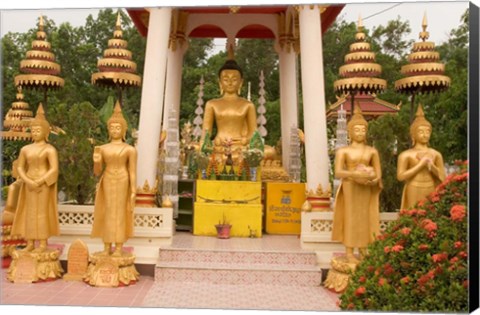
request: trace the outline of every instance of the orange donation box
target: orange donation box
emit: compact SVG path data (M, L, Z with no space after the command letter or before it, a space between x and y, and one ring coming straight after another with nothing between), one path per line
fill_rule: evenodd
M266 183L266 232L270 234L294 234L299 235L301 232L301 208L306 199L305 190L305 183Z

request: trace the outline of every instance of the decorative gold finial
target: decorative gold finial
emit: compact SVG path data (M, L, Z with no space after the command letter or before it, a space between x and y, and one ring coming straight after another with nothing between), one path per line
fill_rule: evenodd
M42 15L40 15L39 28L40 31L44 31L44 20Z
M121 28L121 17L120 12L117 13L116 28L119 29Z
M234 60L234 52L233 45L231 42L228 46L227 53L227 60Z
M359 14L359 16L357 24L357 30L358 32L362 32L364 26L363 25L363 21L361 17L361 14Z
M120 10L117 14L117 18L115 28L113 37L116 39L121 39L123 36L123 34L121 26L121 19Z
M430 32L426 31L428 25L427 20L426 12L425 11L422 22L422 27L423 31L419 33L419 38L425 41L429 38L429 33Z

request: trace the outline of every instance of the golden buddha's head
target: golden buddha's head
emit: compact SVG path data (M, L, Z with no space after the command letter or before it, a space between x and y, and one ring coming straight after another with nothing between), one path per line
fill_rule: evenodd
M420 103L417 109L416 116L410 127L410 135L413 145L418 142L423 143L428 143L432 131L432 127L429 121L425 119L423 107Z
M38 141L43 140L48 141L48 137L50 132L50 125L48 121L46 120L43 106L40 102L35 118L30 122L30 130L32 137L33 141Z
M228 56L226 61L220 69L218 73L220 89L222 96L224 92L240 94L240 90L242 86L243 80L243 71L234 59L233 52L233 48L230 44L228 51Z
M117 101L112 115L107 122L108 131L110 140L120 138L124 141L126 140L126 133L128 128L127 123L122 113L122 112L119 101Z
M354 113L347 126L349 138L358 142L365 142L367 134L368 128L368 122L364 118L361 111L360 107L357 102L354 108Z

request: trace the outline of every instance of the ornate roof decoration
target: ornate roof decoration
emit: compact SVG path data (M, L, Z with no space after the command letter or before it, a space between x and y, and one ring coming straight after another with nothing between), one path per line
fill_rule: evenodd
M136 74L137 68L136 63L132 61L132 53L127 48L128 44L126 40L123 39L123 33L121 27L121 19L120 14L118 14L113 38L108 41L108 47L104 52L104 57L98 60L97 65L99 72L92 74L91 79L92 84L95 84L100 86L116 88L124 88L141 85L141 80L140 76Z
M381 92L385 89L387 84L386 81L376 77L381 74L382 68L379 64L375 63L375 53L370 51L370 44L365 41L366 36L363 32L363 26L362 19L359 17L357 28L357 32L355 36L355 42L350 45L350 52L344 57L345 65L341 66L339 70L339 73L342 78L334 82L334 90L338 93L347 93L351 94L362 93L368 94Z
M399 112L401 106L401 102L398 104L393 104L377 97L376 94L362 94L355 96L355 101L360 107L364 115L368 119L375 118L387 114L395 114ZM329 107L327 111L327 120L331 120L338 117L338 112L341 107L347 112L350 113L352 112L351 95L343 95L341 96L337 96L337 100L334 104L329 104Z
M26 52L26 58L20 62L20 71L23 73L14 77L15 85L27 88L34 88L57 89L64 86L64 80L59 75L61 71L61 66L55 62L55 56L51 51L51 44L47 41L44 29L44 23L43 16L40 15L39 28L36 34L36 40L33 41L31 46L32 50Z
M31 140L31 134L26 130L30 127L30 122L33 118L33 112L29 108L29 104L23 100L24 96L22 93L22 89L20 85L18 88L18 91L16 95L16 101L12 103L11 109L7 113L4 120L4 127L10 129L6 131L2 131L2 139L7 140Z
M414 43L412 50L408 58L409 64L401 67L401 72L405 77L395 82L395 89L397 92L411 94L419 93L442 92L449 88L451 81L449 77L444 75L445 68L444 64L440 63L440 57L439 53L435 51L435 43L427 41L430 33L426 31L427 25L427 19L425 13L422 23L422 31L418 34L421 41Z

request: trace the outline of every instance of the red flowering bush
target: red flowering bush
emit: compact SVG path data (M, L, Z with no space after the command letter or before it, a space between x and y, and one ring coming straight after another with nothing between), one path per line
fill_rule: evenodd
M350 310L397 311L460 312L468 312L467 217L467 188L468 174L466 166L457 173L451 175L429 196L410 209L402 209L397 220L391 223L387 228L368 249L368 254L352 275L350 284L340 298L340 308Z

